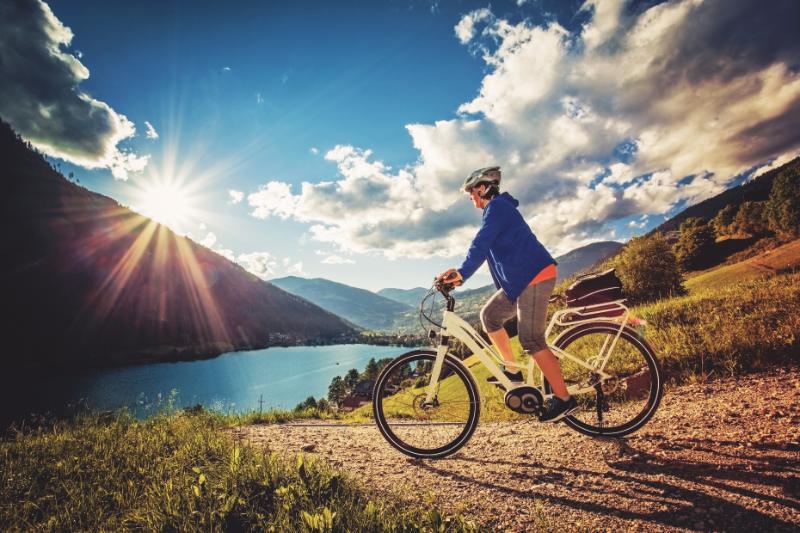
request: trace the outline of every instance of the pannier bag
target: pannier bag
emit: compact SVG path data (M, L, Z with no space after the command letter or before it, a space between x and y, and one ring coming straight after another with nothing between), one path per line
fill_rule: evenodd
M581 277L570 286L565 292L566 302L568 307L582 307L600 304L623 299L622 290L622 283L616 275L613 268L603 272L589 274Z

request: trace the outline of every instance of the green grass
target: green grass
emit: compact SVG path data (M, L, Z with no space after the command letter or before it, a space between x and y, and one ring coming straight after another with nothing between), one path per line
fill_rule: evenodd
M689 295L634 308L634 313L648 321L646 337L655 349L668 377L680 381L693 377L706 377L710 375L734 375L741 372L766 368L775 364L797 363L800 344L800 273L790 272L774 276L724 284L696 285Z
M123 412L108 417L82 416L68 422L56 422L14 434L0 442L0 531L52 530L117 531L125 529L172 531L466 531L474 528L458 516L447 517L435 509L404 506L396 500L378 501L364 492L354 481L309 458L298 454L296 461L287 461L268 451L238 444L225 430L228 421L222 416L200 411L158 415L142 422Z

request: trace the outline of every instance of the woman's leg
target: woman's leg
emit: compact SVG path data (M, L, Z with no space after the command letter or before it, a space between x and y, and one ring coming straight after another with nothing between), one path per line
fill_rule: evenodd
M507 331L502 326L499 330L487 333L494 344L498 349L506 362L505 365L507 371L513 373L517 372L519 368L518 364L514 356L509 337Z
M559 361L547 346L544 334L546 328L547 306L557 279L553 278L539 282L526 288L520 296L517 302L520 341L523 347L533 358L540 368L553 389L554 394L562 399L567 399L569 395L562 374Z
M514 357L509 337L503 326L507 320L514 316L516 312L516 307L515 303L510 301L502 290L498 290L487 302L481 310L480 315L480 319L484 329L503 357L506 362L506 370L513 373L519 369L517 361Z

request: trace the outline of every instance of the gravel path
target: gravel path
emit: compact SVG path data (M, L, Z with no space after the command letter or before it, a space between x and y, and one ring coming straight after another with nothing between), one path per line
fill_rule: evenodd
M645 428L624 440L590 439L574 432L562 424L546 425L534 421L480 424L470 443L449 459L421 461L409 459L389 446L374 426L342 426L317 424L248 426L234 430L237 437L282 453L304 452L316 455L360 481L369 490L427 504L431 501L451 512L460 512L493 530L528 531L533 529L670 531L679 530L721 530L800 531L800 369L683 386L667 392L658 413Z

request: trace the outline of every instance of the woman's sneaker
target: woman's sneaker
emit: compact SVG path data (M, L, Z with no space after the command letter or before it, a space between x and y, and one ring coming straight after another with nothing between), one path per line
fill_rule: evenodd
M525 381L521 370L517 370L516 372L512 373L504 369L503 372L508 379L513 382L520 382ZM486 381L499 387L504 389L503 385L499 382L497 378L491 375Z
M577 401L572 397L566 400L564 400L554 395L548 402L545 410L543 414L540 418L540 421L545 422L555 422L562 419L578 409Z

